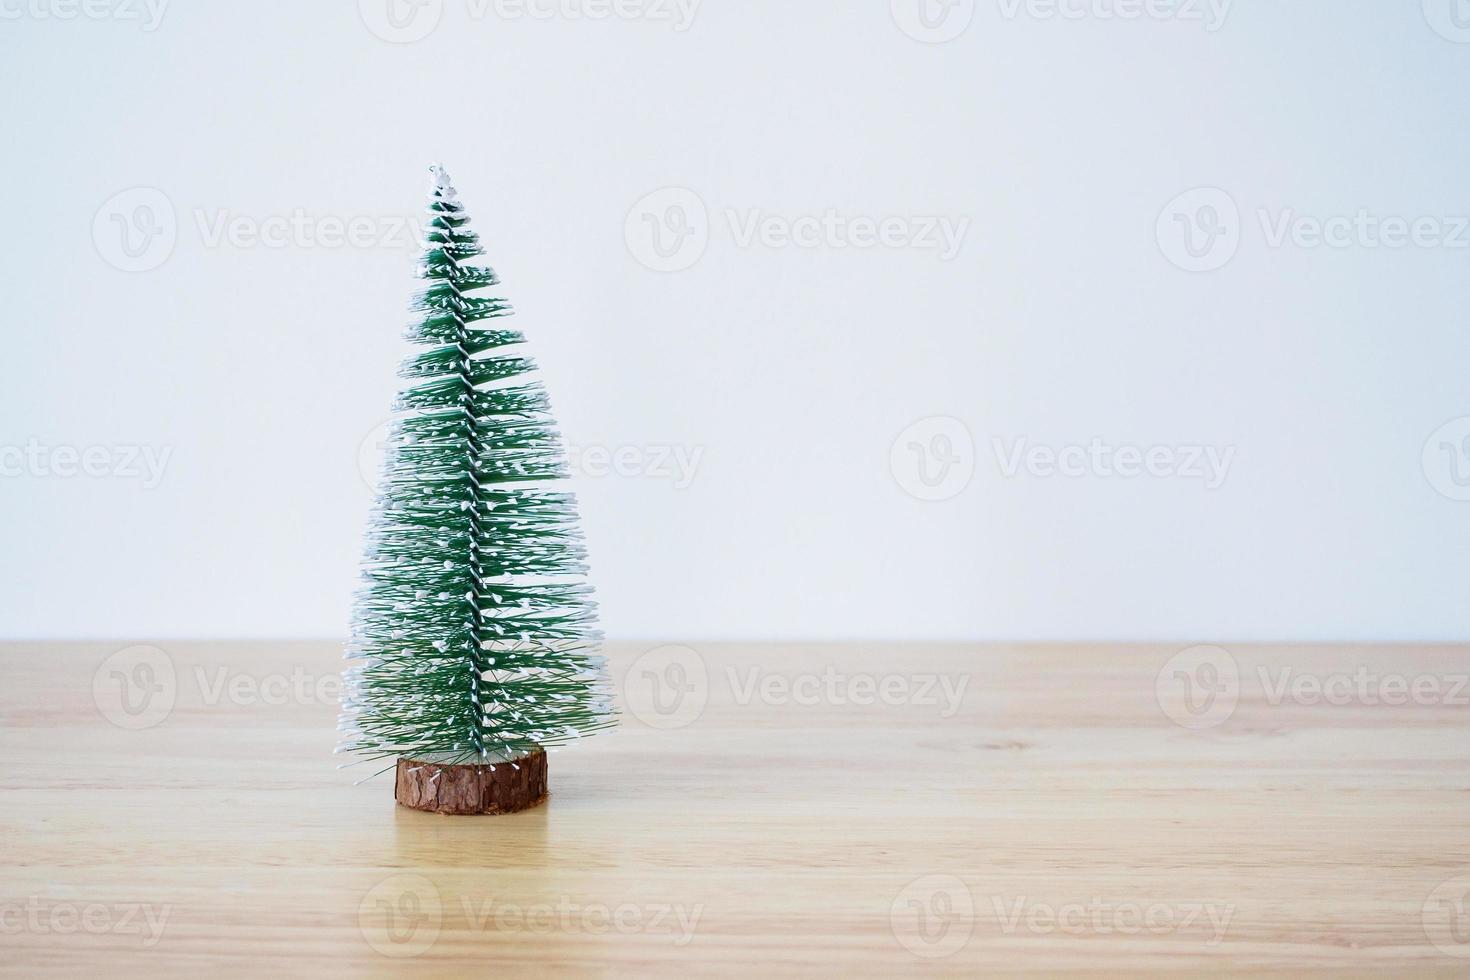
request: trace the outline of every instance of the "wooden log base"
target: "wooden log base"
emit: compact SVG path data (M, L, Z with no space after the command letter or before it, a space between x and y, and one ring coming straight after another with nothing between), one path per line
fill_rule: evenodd
M539 749L514 761L482 765L466 764L446 764L399 758L396 770L395 798L398 804L415 809L445 814L500 814L516 812L539 805L547 799L548 768L546 752Z

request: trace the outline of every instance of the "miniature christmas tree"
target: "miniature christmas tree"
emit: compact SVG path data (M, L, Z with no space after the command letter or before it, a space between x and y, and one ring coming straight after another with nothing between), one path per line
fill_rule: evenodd
M512 312L506 300L468 294L499 283L492 269L466 263L483 251L445 171L435 165L420 277L428 283L411 304L417 316L406 335L419 349L405 361L399 375L407 380L394 408L353 623L339 749L373 760L396 759L396 798L404 805L445 813L507 812L538 804L546 795L546 748L614 724L604 678L573 494L554 489L566 475L564 454L541 383L524 379L536 366L522 354L523 335L495 325Z

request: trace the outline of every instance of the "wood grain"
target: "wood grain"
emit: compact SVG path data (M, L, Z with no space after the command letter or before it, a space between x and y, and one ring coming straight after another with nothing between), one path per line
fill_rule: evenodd
M614 646L609 659L627 703L623 728L551 756L551 799L533 810L488 818L449 818L394 805L392 772L354 787L362 771L333 768L339 649L331 644L161 643L152 648L106 643L0 645L0 728L7 762L0 780L0 971L21 976L130 975L685 975L838 976L1235 972L1466 976L1470 967L1470 721L1467 647L1244 647L1178 656L1181 646Z

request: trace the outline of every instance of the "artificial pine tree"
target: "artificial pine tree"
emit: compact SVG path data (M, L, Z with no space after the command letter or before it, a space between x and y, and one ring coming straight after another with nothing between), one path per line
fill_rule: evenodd
M408 807L452 813L510 812L546 798L546 748L614 724L602 664L573 495L554 487L566 476L565 457L542 384L523 378L536 366L521 353L524 336L496 325L513 311L505 299L468 295L499 282L491 268L466 264L483 251L445 171L435 165L424 248L418 274L428 285L414 297L407 338L418 346L399 371L407 381L395 405L355 611L344 694L341 750L396 763L396 799Z

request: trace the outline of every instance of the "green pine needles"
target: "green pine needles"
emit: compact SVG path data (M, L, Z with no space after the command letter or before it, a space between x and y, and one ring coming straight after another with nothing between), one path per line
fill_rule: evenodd
M467 295L499 282L491 268L465 264L483 251L446 173L436 165L419 277L428 282L411 304L417 316L406 337L418 346L399 371L407 381L395 406L354 616L338 749L375 759L403 757L445 764L494 764L614 725L595 621L573 494L554 488L568 474L543 385L523 378L536 367L522 352L520 332L495 326L513 311L505 299Z

